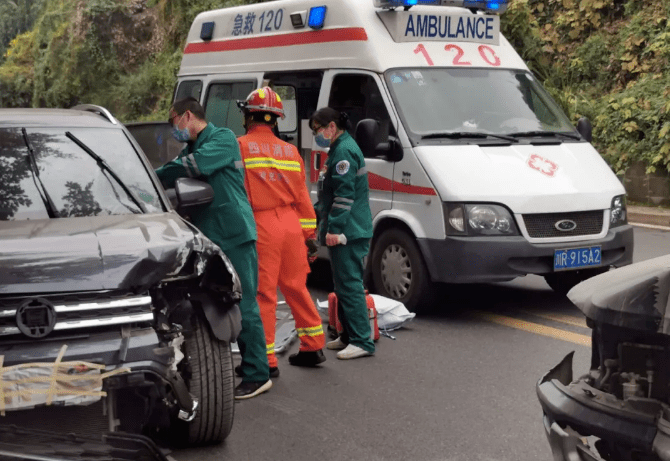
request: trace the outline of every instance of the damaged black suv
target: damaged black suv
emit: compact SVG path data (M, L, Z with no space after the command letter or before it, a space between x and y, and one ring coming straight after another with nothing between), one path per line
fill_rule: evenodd
M187 213L190 206L207 206L214 196L207 184L188 179L179 180L174 190L165 192L140 148L128 131L104 108L88 105L67 109L0 109L0 372L0 423L81 433L112 432L138 433L190 445L221 442L231 430L234 412L232 347L242 325L238 306L241 292L238 276L222 251L172 208Z

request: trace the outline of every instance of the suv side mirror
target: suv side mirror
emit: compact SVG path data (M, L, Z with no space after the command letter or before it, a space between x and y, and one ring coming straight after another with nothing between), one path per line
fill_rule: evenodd
M167 190L168 195L173 205L180 212L190 208L211 203L214 199L214 192L212 187L206 182L190 178L180 178L176 180L174 189Z
M586 141L591 142L592 140L592 126L590 121L587 117L583 117L578 120L576 128L580 134Z
M376 141L378 137L379 125L378 121L371 119L364 119L358 122L355 131L355 139L364 154L365 157L383 157L387 160L393 162L400 161L403 157L402 147L397 138L390 136L388 142L381 143L377 144Z

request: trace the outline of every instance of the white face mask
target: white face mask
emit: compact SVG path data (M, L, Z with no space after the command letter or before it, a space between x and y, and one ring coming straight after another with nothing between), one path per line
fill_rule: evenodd
M177 128L177 127L183 118L185 114L184 112L179 120L172 129L172 134L175 139L179 142L188 142L190 139L190 133L187 127L181 129Z
M332 142L332 138L334 137L335 131L328 133L327 132L330 128L330 123L326 128L319 132L315 137L315 141L319 147L325 148L329 147Z

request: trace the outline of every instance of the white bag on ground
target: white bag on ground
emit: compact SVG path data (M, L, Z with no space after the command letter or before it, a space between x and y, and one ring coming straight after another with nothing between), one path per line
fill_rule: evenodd
M374 301L377 312L378 329L389 331L399 329L407 322L413 319L416 314L409 312L403 303L393 299L374 294L371 295Z

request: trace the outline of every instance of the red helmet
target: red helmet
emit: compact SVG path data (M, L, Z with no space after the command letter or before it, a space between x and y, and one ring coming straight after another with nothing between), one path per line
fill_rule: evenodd
M281 99L277 93L268 86L252 91L247 97L245 101L238 102L238 105L242 110L252 112L267 112L285 118L283 106Z

